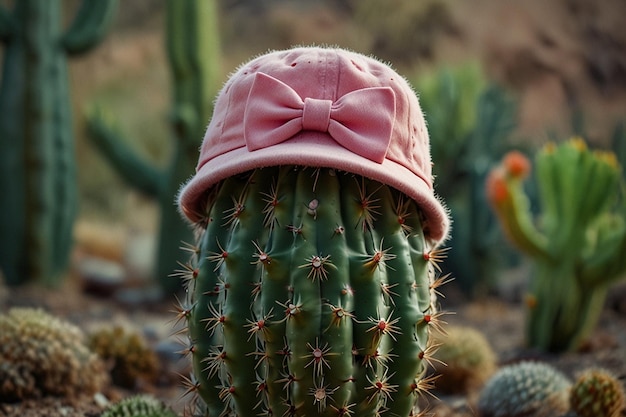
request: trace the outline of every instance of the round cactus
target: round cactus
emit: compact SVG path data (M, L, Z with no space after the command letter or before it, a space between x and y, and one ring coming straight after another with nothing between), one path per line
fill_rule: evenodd
M621 383L608 371L601 369L590 369L583 372L578 378L572 387L570 398L572 408L579 417L617 417L626 405L624 389Z
M48 395L59 396L70 396L82 394L90 395L98 391L107 380L106 370L100 358L87 347L84 333L78 327L38 309L22 308L14 308L0 316L0 398L4 401L16 401Z
M553 417L565 414L569 408L569 391L571 384L567 377L553 367L541 362L523 362L507 366L499 370L486 384L481 393L478 404L479 413L483 417Z
M481 386L496 371L496 355L491 346L483 334L477 330L472 328L459 326L447 326L445 333L434 333L434 345L437 349L434 353L434 357L430 365L438 376L435 382L436 388L446 392L457 393L467 392Z
M310 416L377 416L385 411L391 415L405 416L417 414L417 394L429 387L432 381L423 377L430 351L429 332L442 325L441 313L435 310L435 288L442 283L431 268L439 258L427 245L415 202L389 186L355 175L333 170L285 166L264 168L223 180L208 198L205 221L199 226L199 246L189 248L195 258L179 273L187 278L191 300L178 308L179 317L188 323L195 379L189 381L191 390L197 390L207 406L209 415L246 417L259 415Z
M129 397L117 403L111 405L102 413L101 417L177 417L176 413L166 406L160 401L151 396L145 395L139 395L135 396Z
M110 372L114 384L128 388L133 388L138 379L150 379L155 376L159 366L157 356L146 344L140 334L135 331L125 329L121 326L101 327L89 335L89 347L102 358L112 364Z

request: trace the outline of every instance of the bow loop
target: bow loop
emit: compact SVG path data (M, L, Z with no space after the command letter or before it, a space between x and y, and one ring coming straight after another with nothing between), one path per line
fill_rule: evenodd
M277 79L262 73L257 73L248 97L244 114L244 135L248 151L253 151L275 145L287 140L303 130L312 130L326 132L343 147L354 153L378 163L383 163L390 142L395 116L395 95L390 87L371 87L350 92L334 101L307 97L303 100L291 87Z

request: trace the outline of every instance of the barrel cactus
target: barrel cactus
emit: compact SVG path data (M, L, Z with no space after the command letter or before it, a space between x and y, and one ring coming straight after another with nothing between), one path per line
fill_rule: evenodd
M104 360L110 363L110 374L113 383L126 388L134 388L140 380L155 380L159 370L159 363L157 355L150 347L139 332L134 329L127 329L119 326L104 326L90 333L88 339L88 346Z
M100 417L177 417L176 413L156 398L148 395L136 395L124 399L107 407Z
M486 417L551 417L564 415L569 409L569 390L572 384L565 375L548 364L540 362L522 362L501 368L487 383L481 392L478 404L479 416Z
M39 309L23 308L13 308L0 316L0 402L9 402L45 396L61 396L70 397L80 394L91 395L99 391L107 381L107 375L104 364L100 358L89 350L85 342L85 336L81 329L68 322Z
M489 342L481 332L473 328L464 326L447 326L445 334L437 333L433 335L434 344L437 348L430 365L438 376L435 382L436 388L445 392L458 393L464 393L480 387L490 378L497 368L497 357Z
M341 50L320 48L300 48L265 55L242 67L225 86L216 102L215 112L204 141L196 176L182 189L179 202L182 213L195 224L199 242L186 246L193 258L177 273L186 279L190 299L177 308L179 319L187 321L194 376L188 380L189 392L199 393L210 416L339 416L418 415L417 396L433 384L424 374L432 349L429 333L443 323L434 295L445 278L436 274L440 253L437 246L446 235L447 214L432 192L428 138L417 99L406 82L388 67L371 58ZM301 120L280 132L263 132L267 126L277 127L275 120L262 113L268 109L293 111L299 99L305 102ZM341 126L335 125L334 103L342 103L344 112L358 94L357 115L345 115ZM339 143L346 126L356 135ZM371 136L358 129L369 124ZM276 100L272 104L253 102L257 100ZM279 104L295 98L296 104ZM322 76L326 85L319 91ZM245 138L247 145L234 143Z
M588 369L581 373L571 388L570 400L572 408L578 417L615 417L619 416L626 406L626 396L622 383L608 371L603 369Z

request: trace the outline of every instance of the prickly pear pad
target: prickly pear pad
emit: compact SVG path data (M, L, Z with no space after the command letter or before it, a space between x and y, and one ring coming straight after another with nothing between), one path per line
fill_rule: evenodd
M189 248L194 258L180 272L188 281L189 300L179 308L179 316L187 319L195 378L190 380L190 391L198 391L210 416L338 416L417 415L417 395L428 387L431 381L422 378L429 345L429 329L441 324L435 305L434 290L440 281L435 274L437 256L426 246L417 205L400 192L378 182L335 170L284 166L259 169L223 180L207 197L206 214L198 226L198 244Z

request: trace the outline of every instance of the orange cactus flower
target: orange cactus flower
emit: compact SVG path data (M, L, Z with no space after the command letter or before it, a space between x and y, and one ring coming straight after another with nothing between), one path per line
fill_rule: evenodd
M530 162L527 157L518 151L511 151L505 155L502 164L506 170L507 174L514 178L518 178L522 179L526 177L530 172L531 166Z

